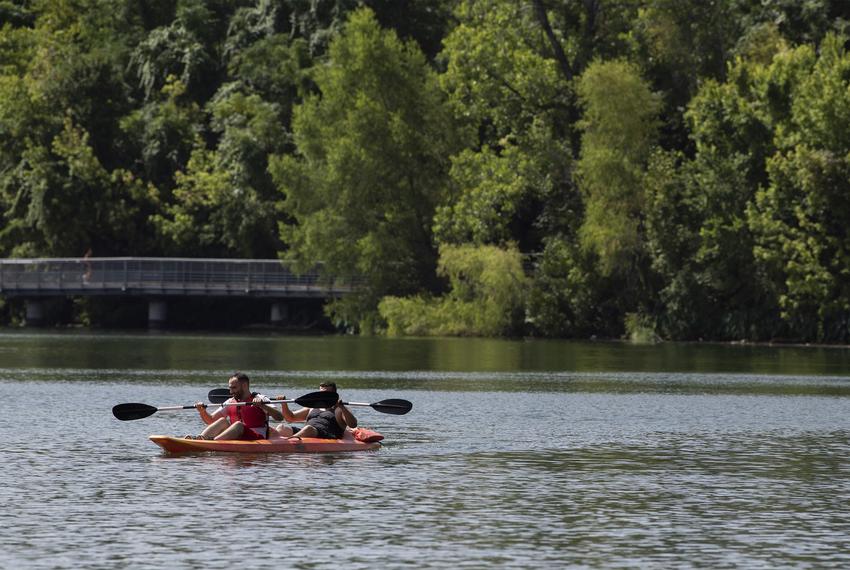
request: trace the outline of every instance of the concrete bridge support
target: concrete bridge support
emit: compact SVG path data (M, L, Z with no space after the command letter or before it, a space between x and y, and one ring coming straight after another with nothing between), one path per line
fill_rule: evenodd
M161 299L151 299L148 303L148 327L152 329L162 328L165 324L167 319L167 304L165 300Z
M271 324L277 326L284 325L288 319L289 315L289 308L287 303L280 301L276 301L271 304L270 320Z
M25 326L41 326L44 322L44 306L43 301L29 299L25 301Z

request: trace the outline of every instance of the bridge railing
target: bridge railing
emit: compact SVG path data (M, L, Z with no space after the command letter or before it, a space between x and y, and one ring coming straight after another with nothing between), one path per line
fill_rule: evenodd
M298 274L291 270L290 265L278 260L263 260L117 257L113 258L0 259L0 293L10 295L85 294L157 294L271 296L312 296L345 294L358 284L352 280L329 282L322 279L318 267L306 273Z

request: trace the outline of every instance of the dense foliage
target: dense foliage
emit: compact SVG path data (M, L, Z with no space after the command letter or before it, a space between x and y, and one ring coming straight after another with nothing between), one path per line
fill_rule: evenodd
M850 55L848 48L850 5L840 0L5 0L0 4L0 255L5 257L105 255L283 257L306 267L322 260L329 279L360 276L362 292L329 306L341 327L404 334L456 334L740 340L850 341Z
M391 296L384 297L379 304L380 315L386 320L388 335L481 335L492 336L521 330L525 291L528 279L523 271L521 254L514 248L507 250L492 246L478 246L470 245L456 246L446 245L441 248L438 273L448 279L451 285L451 292L437 299L425 298L421 296L402 298Z

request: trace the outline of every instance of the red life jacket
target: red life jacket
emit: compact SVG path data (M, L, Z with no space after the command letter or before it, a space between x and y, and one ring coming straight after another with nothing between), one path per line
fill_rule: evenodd
M268 417L265 411L256 406L249 405L245 406L226 406L228 417L231 425L238 421L242 422L245 428L251 428L263 437L267 437L268 433ZM250 398L243 400L236 400L243 402L251 402L258 393L252 393Z

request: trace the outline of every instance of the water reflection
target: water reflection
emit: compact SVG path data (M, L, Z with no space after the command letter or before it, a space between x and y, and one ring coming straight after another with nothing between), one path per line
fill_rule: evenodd
M753 374L609 372L501 372L479 373L428 371L413 371L401 372L387 371L321 370L256 371L245 369L252 375L252 386L270 393L276 390L309 389L324 381L335 381L344 389L372 388L386 390L379 398L392 396L391 390L487 391L609 393L753 394L787 396L850 396L850 377L841 376L757 375ZM51 368L34 368L22 369L1 367L0 381L10 381L24 373L28 381L99 382L108 383L125 382L172 384L189 382L203 385L203 389L196 392L192 401L203 398L209 389L223 385L231 369L186 369L152 370Z
M205 464L211 464L221 469L232 470L241 473L246 469L261 471L265 469L273 469L331 467L342 462L342 467L368 460L368 455L378 452L375 450L356 453L343 452L330 454L289 454L259 453L253 454L231 453L193 452L174 454L162 452L158 455L150 458L151 463L164 462L187 462L191 465L201 462Z
M844 347L771 346L713 344L681 344L637 345L609 342L573 342L549 340L455 339L391 339L383 338L254 336L155 334L109 334L74 331L66 333L50 332L7 331L0 334L0 353L3 357L3 365L16 368L140 368L156 370L183 369L230 370L237 368L264 370L440 371L449 372L569 371L582 372L676 372L847 376L850 371L850 350Z

